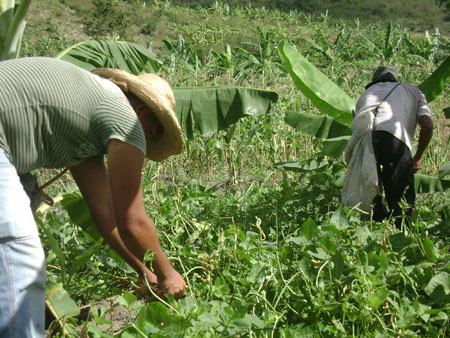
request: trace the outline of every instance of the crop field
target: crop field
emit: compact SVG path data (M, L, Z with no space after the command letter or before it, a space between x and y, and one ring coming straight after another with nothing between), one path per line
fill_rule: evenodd
M154 54L152 67L180 93L220 86L238 89L243 108L238 116L223 116L217 124L205 125L193 111L183 123L186 139L184 152L161 163L148 162L141 176L147 211L157 228L164 251L188 284L185 297L177 301L169 297L161 298L99 238L74 181L68 173L45 190L56 200L52 207L42 206L36 214L42 242L47 255L48 337L284 337L450 337L450 163L450 77L443 78L443 89L430 102L434 124L434 136L424 155L413 221L397 229L390 219L379 224L339 205L345 168L341 143L319 134L307 123L293 126L292 119L306 115L322 119L326 114L317 107L317 97L306 94L302 74L292 65L301 60L313 66L306 78L322 75L335 85L332 94L355 102L379 65L389 65L399 70L401 81L421 85L450 56L450 40L436 28L414 32L395 21L361 24L359 19L337 20L328 15L245 6L233 7L217 2L208 7L182 7L167 1L35 1L30 9L22 43L21 56L63 57L60 52L87 40L135 42ZM221 104L205 96L191 104L200 110L215 109ZM104 53L107 45L84 45L83 53ZM55 175L54 171L44 170L37 172L42 184ZM246 109L245 102L259 101L258 109ZM339 118L331 112L329 116L339 123Z

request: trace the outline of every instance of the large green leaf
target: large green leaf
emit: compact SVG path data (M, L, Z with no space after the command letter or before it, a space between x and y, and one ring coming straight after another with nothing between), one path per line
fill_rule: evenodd
M93 241L97 241L101 237L91 217L89 209L87 205L82 196L76 193L70 193L68 194L64 194L61 203L62 207L67 211L69 216L73 223L78 225L90 236Z
M446 180L435 177L418 174L414 174L415 188L415 192L419 193L440 192L450 188L450 180Z
M315 67L292 46L282 41L278 50L281 59L284 66L291 76L295 84L302 92L314 105L318 109L323 113L332 117L338 122L347 126L351 125L352 119L352 110L355 104L354 100L351 98L324 74Z
M77 305L71 298L65 289L60 285L52 281L47 281L46 286L46 303L49 309L53 315L57 320L73 317L79 315L80 311Z
M325 139L340 137L346 135L351 135L351 128L347 126L337 122L332 118L328 116L322 115L314 115L291 111L287 111L285 116L285 120L289 125L293 127L299 131L303 132L315 137Z
M335 157L339 157L344 152L351 134L351 128L337 122L331 117L324 115L314 115L291 111L286 112L285 120L288 124L300 131L318 138L324 139L322 146L322 152L326 155Z
M185 134L186 138L192 138L194 129L198 129L203 136L226 128L235 123L241 118L247 116L254 116L267 113L270 109L272 104L276 102L278 98L278 94L272 91L259 89L239 87L221 86L217 87L197 87L173 88L176 104L175 111Z
M421 83L418 87L425 95L428 102L433 101L444 89L445 84L449 81L450 77L450 56L448 56L440 66L425 80Z
M110 68L118 68L136 75L142 72L153 73L157 72L161 63L151 51L139 44L122 41L88 40L74 45L60 52L56 58L68 61L90 71L95 68L105 67Z
M439 169L439 178L441 179L450 174L450 162L445 162Z

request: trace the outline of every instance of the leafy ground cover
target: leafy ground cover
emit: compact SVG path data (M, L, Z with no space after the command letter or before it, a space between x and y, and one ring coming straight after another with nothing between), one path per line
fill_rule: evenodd
M208 135L193 134L183 154L160 164L149 162L143 175L143 185L148 213L157 225L164 249L188 283L187 297L177 302L171 299L159 300L146 289L144 284L93 232L74 183L68 176L53 185L51 195L64 195L64 200L39 215L43 243L47 252L48 280L64 288L81 310L81 314L68 312L66 318L52 323L48 331L55 336L92 337L346 337L355 336L384 337L449 336L449 317L450 313L449 192L419 194L414 223L399 230L389 221L382 223L360 220L359 216L339 206L340 188L336 183L345 171L340 159L332 159L321 152L322 141L292 128L284 121L287 110L319 115L318 110L295 87L293 81L282 65L278 50L280 41L289 42L352 98L356 99L378 65L389 64L398 68L404 81L419 84L449 55L450 41L434 30L417 35L399 24L387 25L379 23L364 26L355 21L331 23L327 16L244 8L229 11L219 3L212 7L191 9L174 6L167 2L135 4L142 15L157 12L167 29L164 38L128 31L128 39L153 46L153 50L162 63L161 72L174 87L217 85L236 85L274 90L280 97L268 114L245 117L228 129ZM38 17L24 37L23 54L53 56L62 49L87 38L82 26L66 32L53 17L69 23L65 4L54 1L57 12ZM450 103L448 83L443 93L431 103L435 128L433 140L423 160L423 173L431 176L446 175L445 164L449 162L449 116L446 110ZM297 172L274 168L276 162L309 160L310 168L324 160L331 164ZM104 22L90 21L89 28L108 27ZM32 33L39 27L49 30L49 36ZM104 31L100 38L113 37L118 32ZM53 173L41 171L41 181ZM168 20L167 15L182 21ZM190 15L201 15L193 21Z

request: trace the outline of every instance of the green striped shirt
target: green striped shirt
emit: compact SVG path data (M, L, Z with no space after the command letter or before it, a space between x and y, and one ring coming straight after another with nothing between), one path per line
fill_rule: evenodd
M144 132L135 112L120 89L110 81L103 79L67 62L50 58L30 57L0 62L0 144L19 173L29 172L38 168L61 168L74 165L88 158L103 156L107 151L107 142L112 139L118 139L138 148L145 154L146 150L146 142Z

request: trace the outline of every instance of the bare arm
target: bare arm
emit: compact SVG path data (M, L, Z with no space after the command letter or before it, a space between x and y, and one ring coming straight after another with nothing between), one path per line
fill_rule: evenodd
M415 172L421 168L421 158L430 141L432 137L433 131L433 123L431 117L428 115L422 115L419 119L418 124L419 122L420 129L417 149L416 153L413 158L413 163Z
M158 278L157 281L162 291L166 293L172 293L176 298L184 295L185 283L181 276L174 270L160 246L155 227L146 214L145 210L140 182L143 159L143 154L135 148L120 141L112 140L108 146L108 173L103 163L87 160L71 169L75 179L91 211L91 215L101 234L110 245L116 251L138 272L142 272L142 261L145 253L149 248L154 254L153 268ZM147 269L146 273L149 278L150 282L156 282L155 276Z
M90 210L91 216L99 231L105 240L132 268L138 272L141 277L143 276L143 269L141 261L127 249L120 236L117 227L113 209L112 198L106 169L103 162L88 159L81 163L71 168L71 172ZM151 284L157 284L157 278L150 270L146 268L146 275Z

